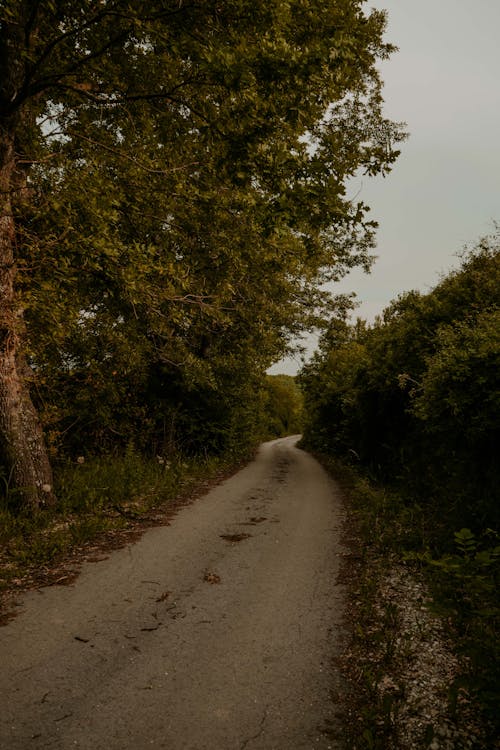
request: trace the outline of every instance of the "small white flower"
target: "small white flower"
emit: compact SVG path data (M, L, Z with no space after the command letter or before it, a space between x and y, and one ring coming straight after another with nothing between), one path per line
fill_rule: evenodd
M44 485L43 483L41 488L44 493L49 493L52 491L52 487L50 484L46 484L46 482Z
M83 464L85 461L85 457L83 456L79 456L76 460L78 464Z

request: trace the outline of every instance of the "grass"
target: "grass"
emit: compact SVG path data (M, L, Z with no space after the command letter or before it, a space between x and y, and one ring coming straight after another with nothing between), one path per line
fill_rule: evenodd
M397 514L393 500L387 491L375 489L366 478L362 477L349 467L331 457L318 456L322 463L341 486L345 494L348 514L344 541L350 552L345 559L343 575L348 585L347 621L350 634L349 646L340 663L347 683L347 696L345 712L346 749L351 750L389 750L396 747L394 735L394 724L397 711L397 697L388 692L382 694L378 687L389 669L394 656L397 631L397 610L390 605L378 608L380 581L390 565L393 548L391 535L388 529L389 518L395 525Z
M235 459L205 457L172 461L147 458L131 447L121 456L94 457L55 466L55 486L58 503L56 510L32 515L19 514L10 509L7 495L0 499L0 591L20 583L34 572L55 564L73 551L105 534L122 531L128 527L153 521L150 517L166 512L175 505L178 499L187 496L228 471L237 463Z
M397 610L390 605L379 606L379 583L394 561L402 562L424 579L433 599L433 610L448 628L448 633L460 658L463 669L456 682L449 686L450 712L452 716L458 693L463 690L478 704L483 712L485 747L496 746L487 744L499 731L498 713L500 674L498 629L500 614L497 592L500 574L500 548L498 535L488 529L480 540L466 528L457 532L450 528L451 544L455 541L455 553L440 552L441 539L435 537L425 508L404 499L396 492L373 483L354 468L330 456L317 456L342 487L346 495L349 521L347 545L352 551L347 560L350 596L351 660L356 666L357 674L349 725L348 747L357 750L386 750L398 746L392 730L397 711L398 697L387 693L381 698L377 686L382 676L398 656L403 657L404 644L398 636Z

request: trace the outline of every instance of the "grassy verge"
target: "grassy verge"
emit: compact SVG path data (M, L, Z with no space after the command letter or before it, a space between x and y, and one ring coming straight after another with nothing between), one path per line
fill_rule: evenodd
M344 575L350 593L347 613L350 641L341 665L350 687L346 707L347 747L352 750L432 749L470 748L485 750L497 747L499 685L498 634L499 611L497 598L499 550L492 532L488 546L465 530L455 533L456 553L439 556L429 551L432 534L423 508L405 502L397 493L373 484L353 468L330 457L317 456L344 489L347 504L346 545L349 551L344 564Z
M234 458L202 458L171 461L147 458L130 448L125 455L118 457L91 458L58 466L55 473L56 491L59 501L57 510L30 516L10 512L6 498L0 506L0 592L28 584L32 580L43 580L45 574L64 559L89 544L120 542L120 535L162 522L175 508L189 497L230 472L241 462Z
M380 692L379 686L385 678L394 654L394 645L397 632L397 612L390 604L379 608L381 581L391 565L392 542L388 528L388 518L396 522L395 507L386 493L375 491L368 481L357 474L348 466L329 456L316 456L342 487L346 501L347 518L344 529L344 543L348 551L345 557L341 574L347 590L346 624L348 631L348 645L340 660L340 667L346 680L347 693L344 708L347 750L389 750L397 747L395 732L395 701L393 694Z

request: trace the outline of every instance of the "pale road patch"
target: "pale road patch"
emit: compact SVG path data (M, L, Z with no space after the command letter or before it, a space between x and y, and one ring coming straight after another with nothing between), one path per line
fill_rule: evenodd
M174 750L301 750L341 748L335 694L341 684L332 662L340 650L340 623L344 605L342 588L336 581L341 553L340 534L343 513L339 491L333 481L311 456L295 447L296 437L263 444L255 461L177 514L171 526L149 529L138 542L113 553L106 561L86 565L72 586L43 588L23 595L21 614L0 630L0 691L2 698L0 749L17 750L49 748L53 750L139 750L152 747Z

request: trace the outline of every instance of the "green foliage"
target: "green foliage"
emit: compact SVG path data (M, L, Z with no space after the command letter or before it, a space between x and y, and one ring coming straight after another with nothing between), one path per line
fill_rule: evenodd
M0 79L0 125L12 135L29 187L15 203L17 292L26 323L25 346L32 369L30 386L45 427L52 456L62 458L93 450L119 453L131 440L149 455L181 449L190 454L246 451L258 433L266 369L286 352L293 337L316 323L328 304L328 294L319 291L323 282L340 277L355 265L369 266L375 226L365 205L347 200L344 184L359 169L369 174L389 172L404 134L400 126L384 118L377 62L393 50L382 41L386 15L375 10L365 15L357 0L227 1L192 4L155 0L98 5L91 1L36 3L30 13L22 0L11 0L0 9Z
M268 375L265 382L264 397L264 436L268 438L277 438L300 433L302 429L302 417L303 401L301 392L297 385L294 377L285 375Z
M498 600L499 550L498 543L500 475L498 457L500 406L498 379L500 360L500 236L497 232L464 255L461 268L443 279L429 295L412 292L399 296L372 327L360 322L351 327L342 316L332 321L320 344L320 350L299 376L308 418L305 430L306 444L348 462L370 480L360 515L362 525L376 535L378 550L391 549L428 565L441 607L458 632L458 643L470 662L467 683L493 719L498 700ZM386 488L378 493L370 490L374 480ZM358 483L357 498L364 497Z
M359 468L330 455L319 455L320 460L340 484L346 495L349 521L347 530L356 554L348 561L349 593L353 605L352 639L349 650L348 679L352 679L352 663L356 664L354 705L351 709L347 746L354 748L369 747L369 737L373 747L382 748L392 747L391 723L404 694L377 690L378 681L388 673L394 655L397 661L407 658L405 638L398 629L397 610L390 602L381 606L379 581L396 562L403 560L417 579L425 572L431 597L428 604L448 630L448 634L460 657L461 673L448 687L451 712L459 711L464 699L475 698L487 718L478 747L494 747L488 742L498 735L499 657L498 631L500 612L498 598L500 551L498 533L488 529L479 535L466 528L450 534L452 538L450 551L432 552L428 549L430 543L436 544L426 508L415 504L409 505L408 499L382 485L367 480Z
M498 495L499 477L496 456L500 407L498 372L500 363L499 314L500 264L499 235L481 241L475 250L465 256L461 268L444 279L430 294L408 293L398 298L371 328L359 323L353 327L342 321L334 321L324 337L320 351L300 376L309 422L305 433L310 443L321 450L342 455L359 463L374 477L397 487L409 498L427 508L437 535L440 529L447 537L449 527L467 526L477 533L487 526L498 527Z
M500 623L500 607L498 599L498 590L500 582L500 549L498 533L488 530L479 540L470 529L464 528L454 534L456 551L437 558L427 553L420 556L430 569L435 590L442 610L448 616L452 616L458 633L460 649L467 655L467 671L459 683L452 687L455 694L464 684L482 703L492 720L498 720L497 710L500 697L500 648L498 638Z

